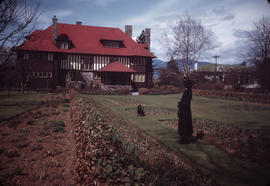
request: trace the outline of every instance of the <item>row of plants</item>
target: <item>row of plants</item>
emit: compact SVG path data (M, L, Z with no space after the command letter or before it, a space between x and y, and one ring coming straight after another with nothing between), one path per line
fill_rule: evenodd
M88 100L83 100L80 96L76 96L72 103L72 120L74 127L74 132L76 143L76 151L77 157L75 163L76 174L75 177L77 182L81 184L90 183L93 185L105 184L112 185L200 185L218 185L208 176L204 176L194 169L182 158L168 149L136 127L122 119L114 115L110 110L99 104L92 99L86 98Z
M179 88L171 85L167 85L167 86L162 85L162 86L150 88L139 88L139 93L145 95L161 95L174 94L178 94L180 92Z
M203 139L204 140L213 144L219 147L225 151L239 156L253 160L256 162L268 167L270 166L270 140L269 131L257 129L247 129L241 128L226 124L221 123L216 121L201 119L193 119L193 123L194 135L202 133L204 134ZM174 128L177 128L178 123L178 119L169 119L167 120L162 120L161 122Z
M229 104L227 105L223 105L219 106L219 108L231 110L240 111L241 111L258 112L268 110L266 111L270 110L270 105L268 105L264 104L266 105L259 104L261 105L251 104L243 104L239 105L235 104Z
M270 103L270 94L259 94L234 92L225 91L211 90L193 89L193 93L196 95L203 96L217 97L221 97L226 99L244 101L260 102L265 103Z

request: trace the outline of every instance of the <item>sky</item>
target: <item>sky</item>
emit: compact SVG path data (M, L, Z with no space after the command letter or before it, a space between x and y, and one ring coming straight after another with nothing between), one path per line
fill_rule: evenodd
M193 18L199 20L206 29L210 29L214 34L215 41L218 46L213 51L204 55L198 60L202 61L215 62L213 55L219 55L218 63L225 64L234 64L242 62L238 54L241 49L246 46L247 41L245 32L253 29L254 23L263 17L270 17L270 4L265 0L41 0L41 14L38 20L37 29L44 29L52 24L52 17L55 15L60 23L65 23L74 24L78 21L82 21L83 25L101 26L108 27L117 27L124 31L125 25L133 25L133 37L135 38L140 35L141 31L147 28L151 28L151 51L161 60L168 61L169 57L166 54L166 47L162 37L165 32L169 34L171 29L179 19L187 13Z

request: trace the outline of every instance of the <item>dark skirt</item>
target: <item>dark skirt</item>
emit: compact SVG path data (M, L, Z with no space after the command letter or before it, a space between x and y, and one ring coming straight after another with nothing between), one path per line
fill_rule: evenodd
M178 103L180 104L178 108L178 134L182 137L191 137L193 133L192 118L191 110L190 105L186 104L184 104Z

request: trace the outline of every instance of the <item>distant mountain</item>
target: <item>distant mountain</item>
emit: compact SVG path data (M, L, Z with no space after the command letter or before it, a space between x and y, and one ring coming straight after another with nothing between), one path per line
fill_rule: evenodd
M199 61L198 64L197 68L198 66L198 68L202 66L213 64L213 63L203 61ZM190 69L194 69L194 66L196 65L192 64Z
M157 69L161 67L166 67L167 66L167 62L165 62L159 59L153 59L153 63L152 64L155 69Z
M164 61L159 59L153 59L153 63L151 64L153 64L154 72L154 78L157 78L158 74L158 69L162 67L162 68L166 68L167 66L167 62ZM214 64L212 63L203 61L199 61L198 64L198 68L205 65ZM194 69L194 64L192 64L190 69ZM181 67L179 67L180 72L181 71Z

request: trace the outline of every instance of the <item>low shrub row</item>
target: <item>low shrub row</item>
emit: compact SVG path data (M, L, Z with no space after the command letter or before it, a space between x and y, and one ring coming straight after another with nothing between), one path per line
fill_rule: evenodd
M201 96L218 97L219 97L232 100L246 101L257 102L266 103L270 103L270 94L259 94L236 92L223 91L205 90L197 89L193 89L193 94Z
M145 95L161 95L174 94L178 94L180 92L179 88L174 86L169 85L167 86L163 86L151 88L139 88L139 93Z
M84 100L80 97L76 96L72 104L72 121L74 125L74 133L76 141L76 146L77 158L75 162L76 174L77 183L91 183L115 185L134 185L138 184L143 185L218 185L208 176L203 176L199 171L194 169L182 158L139 129L113 114L110 110L90 99Z

